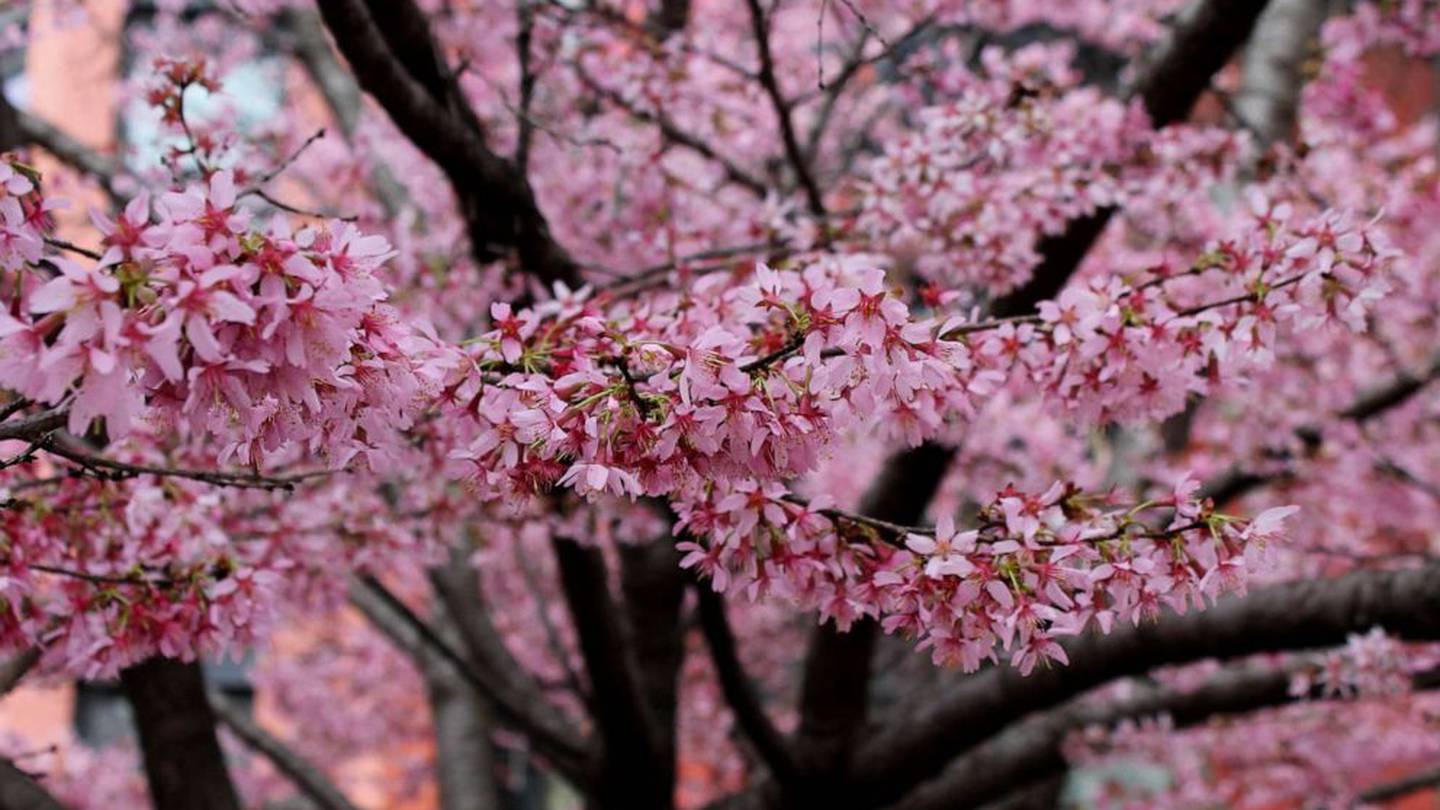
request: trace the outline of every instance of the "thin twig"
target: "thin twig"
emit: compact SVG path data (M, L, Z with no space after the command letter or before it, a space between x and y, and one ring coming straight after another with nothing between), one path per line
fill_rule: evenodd
M84 469L105 471L119 477L126 478L144 475L181 478L223 487L291 491L296 485L306 481L331 476L341 471L320 470L283 476L265 476L249 473L238 473L215 470L198 470L121 462L89 454L51 439L44 443L45 450L75 463Z
M798 140L791 115L791 102L787 101L780 89L769 41L769 25L759 0L746 0L750 11L752 32L756 42L760 63L760 68L757 78L770 100L779 124L785 153L805 194L808 206L812 214L824 217L826 213L823 197Z

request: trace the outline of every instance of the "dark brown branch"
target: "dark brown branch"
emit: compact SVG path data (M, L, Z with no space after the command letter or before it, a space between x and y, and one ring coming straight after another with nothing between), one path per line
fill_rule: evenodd
M0 440L18 439L32 441L43 441L48 434L64 427L67 423L69 416L68 410L56 409L24 417L10 419L0 423Z
M1160 128L1183 120L1206 89L1212 79L1246 41L1269 0L1207 0L1175 28L1166 46L1140 74L1129 94L1141 100L1155 128ZM1029 283L1018 291L996 301L989 313L997 318L1028 314L1039 302L1056 296L1102 233L1116 210L1104 207L1094 214L1071 221L1060 235L1043 238L1037 248L1042 258Z
M1435 353L1421 374L1414 375L1404 370L1389 382L1359 397L1353 404L1336 414L1338 419L1358 422L1362 424L1406 403L1427 385L1440 377L1440 353ZM1201 496L1213 498L1218 505L1250 493L1260 487L1285 477L1285 473L1258 473L1237 469L1231 469L1204 483L1200 492ZM1323 434L1314 426L1303 426L1294 433L1308 447L1317 447L1323 440Z
M535 711L546 704L529 705L516 702L516 696L492 675L460 654L433 629L379 582L369 576L357 581L350 590L351 601L376 627L413 656L425 655L424 648L444 659L491 704L499 721L514 728L525 735L537 752L551 762L558 771L577 781L583 781L587 773L588 757L584 745L557 728L553 721Z
M1390 382L1365 394L1340 414L1341 418L1364 422L1403 404L1428 384L1440 377L1440 352L1436 352L1430 359L1425 369L1418 375L1412 375L1407 372L1403 372Z
M1440 784L1440 767L1435 767L1371 787L1360 794L1358 798L1361 803L1372 804L1394 800L1422 790L1433 788Z
M240 707L233 705L223 694L212 692L209 699L211 707L219 721L248 746L266 758L321 810L359 810L356 806L317 768L253 721Z
M626 636L620 622L620 612L609 591L607 570L601 551L561 537L552 542L563 590L589 676L592 698L588 704L601 738L603 765L596 791L601 807L668 808L672 799L664 781L654 772L661 746L651 733L653 725Z
M750 15L752 32L756 45L760 64L757 77L770 101L776 116L786 156L805 195L810 212L816 216L823 217L826 213L823 197L817 184L806 156L797 136L791 114L793 105L784 96L775 72L775 66L769 40L769 22L759 0L747 0Z
M691 9L691 0L660 0L657 8L653 9L646 19L646 28L652 32L657 38L663 40L674 34L682 32L688 23Z
M319 0L322 17L363 88L375 97L399 128L413 143L443 170L460 202L476 258L481 264L500 258L513 247L522 269L546 284L557 281L576 287L580 280L577 265L553 239L527 180L512 163L491 152L473 115L441 66L424 17L411 2L371 3L369 8L359 0Z
M627 100L619 93L600 84L577 62L575 66L576 74L590 90L621 109L638 121L656 126L663 137L674 143L687 148L722 167L726 179L746 189L762 199L771 191L769 185L741 167L731 159L721 154L708 142L682 129L660 110L651 112Z
M1022 717L1056 705L1115 678L1142 673L1158 666L1186 663L1209 658L1229 658L1268 651L1319 648L1343 643L1348 634L1380 626L1401 638L1421 640L1440 637L1440 568L1434 566L1398 572L1362 572L1331 580L1297 582L1266 588L1243 598L1227 598L1211 609L1185 615L1170 615L1137 627L1124 627L1107 636L1089 635L1065 645L1071 664L1022 676L1010 668L994 668L960 681L940 701L928 704L923 715L900 719L861 750L856 785L869 802L890 802L940 771L952 759L974 748Z
M676 722L679 673L685 650L681 611L687 577L679 565L680 555L667 532L666 536L647 542L623 544L618 549L623 613L643 700L647 710L644 715L649 724L649 733L657 748L657 755L652 767L656 779L663 782L667 793L674 793L676 754Z
M1267 0L1207 0L1192 8L1176 26L1167 42L1156 56L1142 71L1131 89L1131 96L1141 99L1154 127L1160 128L1185 119L1213 78L1234 56L1249 38L1260 16L1269 4Z
M338 471L324 470L280 476L264 476L248 473L237 473L218 470L201 470L121 462L84 452L53 438L42 445L45 451L77 464L84 470L103 473L106 477L127 478L142 476L171 477L197 481L215 486L248 489L281 490L293 490L295 486L304 482L333 475Z
M455 76L445 62L438 46L432 37L429 25L423 12L413 0L363 0L378 30L386 42L390 51L412 79L421 84L433 99L448 106L453 105L452 111L468 110L468 105L460 98Z
M1068 765L1061 748L1068 733L1088 726L1112 726L1124 720L1166 715L1179 727L1189 726L1219 714L1243 713L1292 701L1289 691L1291 672L1283 669L1259 669L1245 668L1218 673L1202 686L1189 692L1161 689L1114 704L1091 705L1084 703L1069 705L1029 720L989 741L952 763L941 776L916 788L888 810L943 810L978 806L1001 797L1021 784L1063 775Z
M67 810L64 806L37 783L34 778L19 768L9 759L0 758L0 808L7 810Z
M782 783L792 777L795 765L787 744L766 713L750 679L738 657L736 643L726 615L724 598L712 590L708 583L702 582L696 584L698 598L698 617L723 694L741 732L754 748L760 759Z
M1066 781L1063 776L1047 779L1015 790L999 801L984 806L981 810L1053 810L1062 806L1061 799Z
M1176 729L1194 726L1224 715L1241 715L1263 709L1285 705L1298 700L1325 697L1318 688L1299 697L1291 692L1292 675L1307 664L1282 667L1260 667L1237 665L1213 674L1201 687L1185 691L1168 688L1151 688L1138 696L1114 703L1092 703L1083 698L1030 720L989 741L950 765L942 776L921 786L889 810L958 810L988 802L1027 782L1063 776L1068 767L1062 748L1068 734L1087 727L1114 727L1124 721L1164 715ZM1431 670L1416 674L1411 687L1417 690L1435 688L1440 671Z
M42 653L40 647L31 647L10 657L0 664L0 696L11 692L39 661Z
M800 723L791 750L795 752L797 778L781 785L788 804L812 806L846 801L857 738L867 719L872 658L879 630L876 621L864 618L844 633L831 623L817 627L812 633L804 663L800 702ZM862 502L861 512L886 522L908 524L919 522L938 488L953 455L950 449L927 443L890 459Z
M134 715L150 793L156 810L240 810L240 804L226 767L215 730L216 720L207 696L201 665L197 662L186 663L158 657L153 657L122 671L121 680Z

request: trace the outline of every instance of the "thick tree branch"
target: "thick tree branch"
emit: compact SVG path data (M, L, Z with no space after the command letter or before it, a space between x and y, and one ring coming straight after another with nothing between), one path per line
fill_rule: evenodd
M1068 767L1062 748L1068 734L1089 727L1112 727L1124 721L1165 715L1176 729L1190 727L1223 715L1239 715L1304 699L1324 697L1318 689L1300 697L1291 692L1291 679L1298 667L1260 667L1239 664L1214 674L1200 687L1186 691L1154 687L1135 697L1114 703L1095 703L1083 698L1029 720L976 748L950 765L940 777L918 787L889 810L959 810L989 802L1026 783L1063 776ZM1440 671L1431 670L1415 675L1412 686L1415 690L1432 689L1440 682Z
M1269 0L1207 0L1194 8L1192 13L1176 27L1167 43L1140 74L1129 94L1142 102L1154 127L1161 128L1184 119L1214 77L1246 41ZM1104 208L1089 216L1072 220L1061 234L1042 239L1037 247L1042 259L1029 282L1019 290L996 301L989 313L996 318L1027 314L1040 302L1057 295L1107 226L1116 209Z
M536 685L536 680L510 653L497 629L491 622L478 574L462 554L455 554L449 564L431 569L428 575L443 611L453 625L471 661L506 690L513 704L532 707L537 723L548 726L553 737L570 740L574 747L583 748L584 744L579 735L545 697Z
M365 6L391 52L411 78L420 83L434 100L452 107L452 112L474 117L460 95L453 75L431 34L430 27L424 13L413 0L364 0ZM473 120L466 120L466 126L474 124Z
M1425 369L1417 375L1404 370L1389 382L1362 395L1353 404L1336 414L1337 419L1353 421L1362 424L1406 403L1427 385L1440 377L1440 351L1431 357ZM1283 473L1255 473L1236 468L1227 471L1204 483L1200 491L1201 496L1214 499L1218 505L1250 493L1260 487L1284 477ZM1323 441L1323 434L1312 425L1298 428L1295 435L1307 446L1316 447Z
M211 707L220 721L245 744L266 758L321 810L359 810L356 806L317 768L253 721L240 707L233 705L224 695L212 691L209 698Z
M363 88L373 96L406 136L444 171L462 207L476 259L483 263L500 258L513 247L522 269L546 284L558 281L573 287L580 285L578 266L552 237L526 178L510 163L490 150L469 106L451 89L445 67L433 65L438 57L423 16L411 2L371 3L369 8L359 0L319 0L322 17ZM403 48L399 54L391 46Z
M436 665L427 655L421 659L435 729L437 770L441 810L493 810L500 806L495 761L496 751L491 738L491 713L480 697L451 667ZM456 637L472 662L481 667L515 696L516 703L530 707L537 718L553 718L557 736L575 735L558 713L545 712L549 703L506 650L489 617L476 570L469 563L467 549L455 548L448 563L430 570L429 577L438 601L435 622L443 637Z
M1329 10L1329 0L1271 0L1270 6L1260 19L1252 43L1246 50L1243 62L1243 82L1235 101L1236 112L1246 126L1257 134L1263 145L1289 140L1294 132L1302 88L1304 84L1303 65L1317 43L1316 38Z
M787 803L813 805L845 802L857 736L867 720L872 658L879 630L874 619L862 619L844 633L832 624L821 625L813 631L804 663L800 701L800 724L791 748L796 760L796 778L781 785ZM921 521L954 454L947 448L926 444L891 458L863 500L862 513L891 523L912 524Z
M672 541L666 537L646 543L620 545L619 556L622 603L629 636L629 648L633 654L646 711L644 715L650 726L649 733L657 748L657 758L652 766L657 778L665 783L667 795L674 792L676 753L675 737L679 672L684 653L681 608L685 590L685 574L679 564L680 555Z
M418 660L425 683L434 727L436 771L440 810L496 810L500 807L496 763L496 751L491 738L494 724L491 710L476 689L458 672L432 651L427 649ZM437 606L433 621L439 635L452 645L461 645L460 633L447 605ZM476 587L473 601L466 608L480 613L485 610ZM466 569L472 578L477 578L460 553L453 555Z
M699 622L724 696L742 733L751 744L761 760L775 777L783 782L792 777L795 767L792 755L786 742L766 713L758 695L738 656L736 641L727 618L724 598L703 582L697 584Z
M38 647L31 647L10 657L0 664L0 697L12 691L40 660L42 650Z
M186 663L159 657L153 657L121 671L121 681L134 714L150 793L156 810L240 810L240 803L226 767L215 730L215 718L206 691L201 665L197 662Z
M1440 784L1440 767L1435 767L1374 786L1362 792L1358 798L1363 804L1374 804L1394 800L1422 790L1433 788Z
M31 776L20 769L10 759L0 758L0 808L7 810L67 810L64 806L42 787Z
M68 423L69 411L62 409L55 409L23 417L13 418L0 423L0 440L12 440L43 441L50 432L62 429Z
M657 38L663 40L674 34L683 32L688 22L691 9L691 0L660 0L658 6L650 12L646 20L646 28L652 32Z
M537 752L568 778L583 783L589 776L587 747L543 712L548 703L531 705L523 702L498 679L457 652L440 635L376 580L367 577L355 582L350 591L351 602L379 629L403 650L418 658L430 654L439 655L490 703L499 721L516 729L527 737Z
M1052 777L1052 778L1014 790L1004 798L996 802L985 805L983 810L1053 810L1061 806L1061 798L1065 784L1064 777Z
M662 747L650 731L654 725L620 618L620 613L609 591L607 566L599 549L583 546L572 540L557 537L552 543L563 589L591 685L590 709L603 745L601 774L596 792L600 806L619 808L668 808L672 799L662 774L655 773Z
M1011 668L994 668L962 680L937 703L928 705L923 715L901 719L863 748L858 762L857 787L868 802L891 802L940 770L953 758L968 751L1027 714L1051 707L1115 678L1141 673L1158 666L1273 651L1323 647L1343 643L1348 634L1379 626L1400 637L1410 639L1440 639L1440 566L1395 572L1362 572L1331 580L1298 582L1266 588L1243 598L1227 598L1211 609L1185 615L1168 615L1155 622L1119 629L1111 634L1082 637L1065 646L1071 664L1023 676Z

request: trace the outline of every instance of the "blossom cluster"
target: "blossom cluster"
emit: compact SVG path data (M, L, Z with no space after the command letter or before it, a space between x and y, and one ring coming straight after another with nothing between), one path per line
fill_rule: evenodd
M288 219L278 218L262 231L242 206L230 172L216 171L203 186L150 198L138 195L114 221L97 215L95 225L103 234L103 253L94 259L37 255L48 237L42 215L46 205L32 179L7 163L3 214L7 223L0 257L7 313L0 314L0 375L8 388L37 403L68 408L70 432L81 434L98 418L111 438L123 436L138 417L174 428L183 435L216 439L221 463L231 458L258 467L300 447L341 467L359 455L374 465L410 421L426 385L422 355L436 347L385 304L386 292L376 270L391 253L384 238L363 235L348 225L291 229Z
M1004 652L1024 674L1046 660L1067 660L1057 638L1078 633L1092 624L1107 632L1118 622L1135 622L1158 615L1163 606L1183 611L1245 583L1246 557L1275 538L1294 507L1275 508L1249 522L1215 512L1212 505L1195 499L1196 482L1186 480L1168 498L1123 508L1060 483L1039 494L1006 487L980 510L975 527L959 531L949 514L925 532L830 509L821 498L802 503L779 487L712 489L705 497L677 504L681 527L695 538L679 544L687 553L682 563L706 575L717 590L782 597L796 602L845 628L863 615L879 619L884 630L918 638L938 663L973 670Z
M1315 670L1304 670L1292 680L1291 692L1300 695L1308 694L1313 683L1326 697L1382 697L1406 693L1411 690L1414 672L1424 664L1434 665L1433 655L1416 655L1399 640L1389 635L1379 626L1364 634L1351 634L1342 648L1326 653Z
M522 312L495 304L492 329L471 343L474 373L448 388L448 398L476 420L478 432L467 448L453 454L461 471L487 499L571 484L580 494L669 495L708 480L779 481L808 472L842 430L866 428L917 443L974 414L975 404L1004 384L1031 387L1093 422L1166 417L1182 409L1187 396L1231 380L1247 368L1268 363L1280 327L1307 328L1332 321L1362 330L1368 308L1386 289L1387 249L1371 230L1329 215L1291 224L1289 208L1256 199L1248 230L1216 245L1185 271L1159 267L1143 280L1098 279L1041 305L1039 316L999 321L917 318L862 255L823 260L780 271L762 266L740 282L716 274L697 280L680 308L670 294L618 300L580 295Z
M0 591L0 636L8 648L46 648L48 661L88 678L113 676L121 668L154 653L190 660L253 644L265 635L280 575L253 559L246 549L227 549L231 532L242 528L220 508L222 498L212 486L172 481L163 486L137 487L64 475L5 487L6 501L0 513L0 529L5 536Z
M910 320L908 309L884 284L884 274L861 256L776 271L762 266L740 284L715 274L698 280L683 304L670 294L618 301L580 298L518 313L496 304L493 328L473 344L475 375L451 393L479 423L478 437L456 456L481 493L491 497L570 484L582 494L662 495L717 477L783 479L808 471L839 429L902 406L937 421L944 412L964 412L984 380L959 376L970 367L954 341L937 341L930 326Z
M888 142L885 155L875 160L867 178L856 228L893 255L911 260L919 277L944 289L976 287L1001 295L1025 282L1040 260L1039 239L1060 234L1070 221L1143 198L1152 209L1189 195L1194 188L1214 185L1227 176L1242 143L1232 132L1202 127L1174 127L1154 132L1141 106L1111 99L1095 86L1081 85L1066 48L1036 45L1009 56L992 46L981 55L987 70L981 75L961 73L953 101L920 111L917 129Z

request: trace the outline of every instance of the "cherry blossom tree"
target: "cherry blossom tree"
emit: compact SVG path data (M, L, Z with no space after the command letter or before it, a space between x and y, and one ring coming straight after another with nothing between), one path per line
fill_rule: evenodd
M571 805L599 808L966 808L983 806L1336 807L1383 803L1440 783L1440 572L1431 556L1440 520L1440 274L1440 175L1435 117L1396 109L1375 65L1427 66L1440 50L1440 5L1432 0L970 0L235 0L202 4L126 2L121 107L155 132L97 152L15 101L0 100L0 572L0 684L118 677L135 720L135 746L35 753L10 740L0 763L0 806L49 810L150 802L158 809L306 806L335 810L428 801L445 810L513 807L523 782L562 786ZM2 46L15 53L50 28L96 24L82 0L20 2ZM201 661L253 653L256 713L207 687ZM391 764L383 786L362 785L350 765L377 755ZM278 109L254 113L260 92L279 96Z

